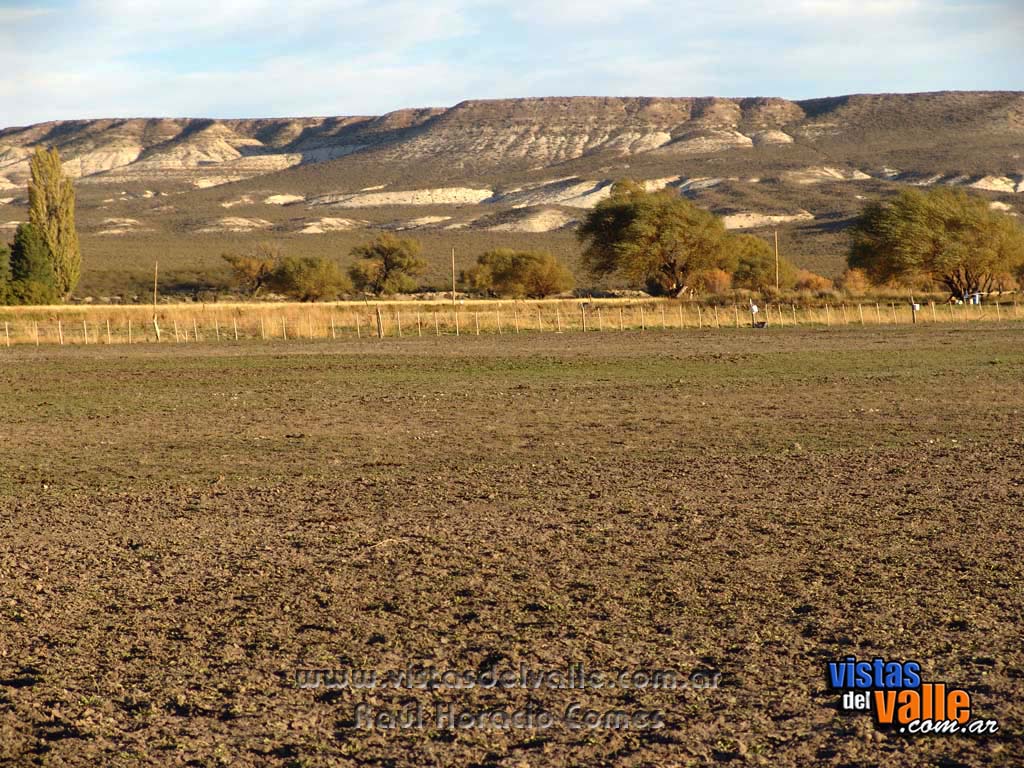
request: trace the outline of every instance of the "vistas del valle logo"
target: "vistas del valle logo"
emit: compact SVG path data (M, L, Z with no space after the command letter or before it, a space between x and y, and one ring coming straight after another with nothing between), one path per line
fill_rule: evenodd
M870 712L878 726L910 735L929 734L956 734L979 735L996 733L999 729L997 721L990 719L972 719L972 698L969 692L943 682L926 682L922 680L920 663L913 661L890 661L877 657L869 661L850 656L842 660L828 663L827 675L832 689L842 691L841 706L843 710Z

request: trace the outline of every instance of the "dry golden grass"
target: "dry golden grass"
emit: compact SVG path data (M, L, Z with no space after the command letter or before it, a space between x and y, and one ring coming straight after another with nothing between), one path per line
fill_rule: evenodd
M750 327L754 320L776 326L907 325L916 321L911 307L907 302L852 301L811 305L785 302L762 305L755 316L745 304L703 304L687 301L619 298L615 299L560 299L527 301L461 300L454 306L449 302L380 301L376 302L162 304L157 307L138 305L7 307L0 311L0 345L33 344L89 344L345 338L514 333L685 329ZM923 303L916 317L918 323L1006 322L1024 318L1024 312L1017 302L1005 301L978 306Z

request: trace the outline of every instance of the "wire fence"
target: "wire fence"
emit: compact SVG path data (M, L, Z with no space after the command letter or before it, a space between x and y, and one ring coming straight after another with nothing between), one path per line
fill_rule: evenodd
M1024 312L1016 301L964 304L853 302L812 306L789 303L765 304L753 312L751 306L706 304L665 300L605 303L598 299L551 302L480 302L469 306L361 305L300 304L194 305L163 305L154 313L151 306L71 308L43 316L12 316L2 321L0 346L226 342L319 339L372 339L407 337L702 329L873 326L1014 321L1024 318Z

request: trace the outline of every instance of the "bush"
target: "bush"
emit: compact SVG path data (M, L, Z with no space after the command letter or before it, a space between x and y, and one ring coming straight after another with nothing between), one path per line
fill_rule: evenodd
M552 255L546 252L517 251L510 249L495 249L479 256L476 265L462 273L461 278L463 285L471 290L488 295L515 298L540 298L565 292L572 289L574 282L571 272Z
M221 256L228 264L232 273L233 282L238 290L245 295L255 297L270 281L275 270L284 256L278 247L268 243L260 243L245 253L225 253Z
M802 269L797 272L794 286L797 290L818 293L829 291L833 288L833 282L827 278L807 270Z
M378 295L410 292L416 288L415 278L422 274L426 266L424 261L419 258L421 247L418 241L410 239L400 239L390 234L384 234L372 241L355 247L350 253L358 260L349 268L349 275L357 290Z
M323 299L336 299L341 294L351 291L352 284L338 264L323 257L283 257L274 269L267 283L271 289L301 301L315 301Z
M776 289L776 259L774 249L765 241L753 235L732 235L727 242L727 247L734 262L733 275L734 286L762 292ZM796 268L789 260L780 257L778 261L778 288L783 289L793 286L796 275Z
M853 268L846 270L839 280L839 286L848 296L862 296L870 290L872 286L871 282L864 269Z
M695 288L709 294L721 294L729 291L733 283L733 277L727 271L717 268L702 270L694 274L693 279L693 284Z

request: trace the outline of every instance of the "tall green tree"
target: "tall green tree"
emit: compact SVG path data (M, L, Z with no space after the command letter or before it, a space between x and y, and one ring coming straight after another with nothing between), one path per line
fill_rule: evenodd
M928 279L945 285L953 296L962 297L972 293L990 291L1000 275L1014 272L1024 267L1024 230L1012 217L991 209L987 200L946 186L930 190L906 189L891 201L868 203L852 230L852 244L848 260L850 269L862 269L876 283L898 280Z
M11 282L10 259L10 250L7 245L0 243L0 305L5 305L13 303L13 298Z
M425 262L419 257L421 247L418 241L411 239L400 239L388 232L371 241L357 246L350 253L356 260L349 270L349 274L356 289L378 295L410 292L416 288L416 277L422 274L426 266Z
M52 257L41 232L33 224L22 224L17 228L10 256L10 291L15 303L28 304L53 304L61 300Z
M583 264L596 276L617 274L636 284L643 284L655 292L677 294L686 289L694 275L709 269L723 268L728 252L723 248L727 234L721 219L680 196L671 188L648 193L636 181L619 181L613 186L610 197L600 202L586 217L577 234L584 245Z
M81 256L78 236L75 223L75 193L72 182L63 172L59 154L55 148L47 150L37 147L30 161L29 202L29 220L41 234L51 254L59 295L66 300L77 285L81 268Z

